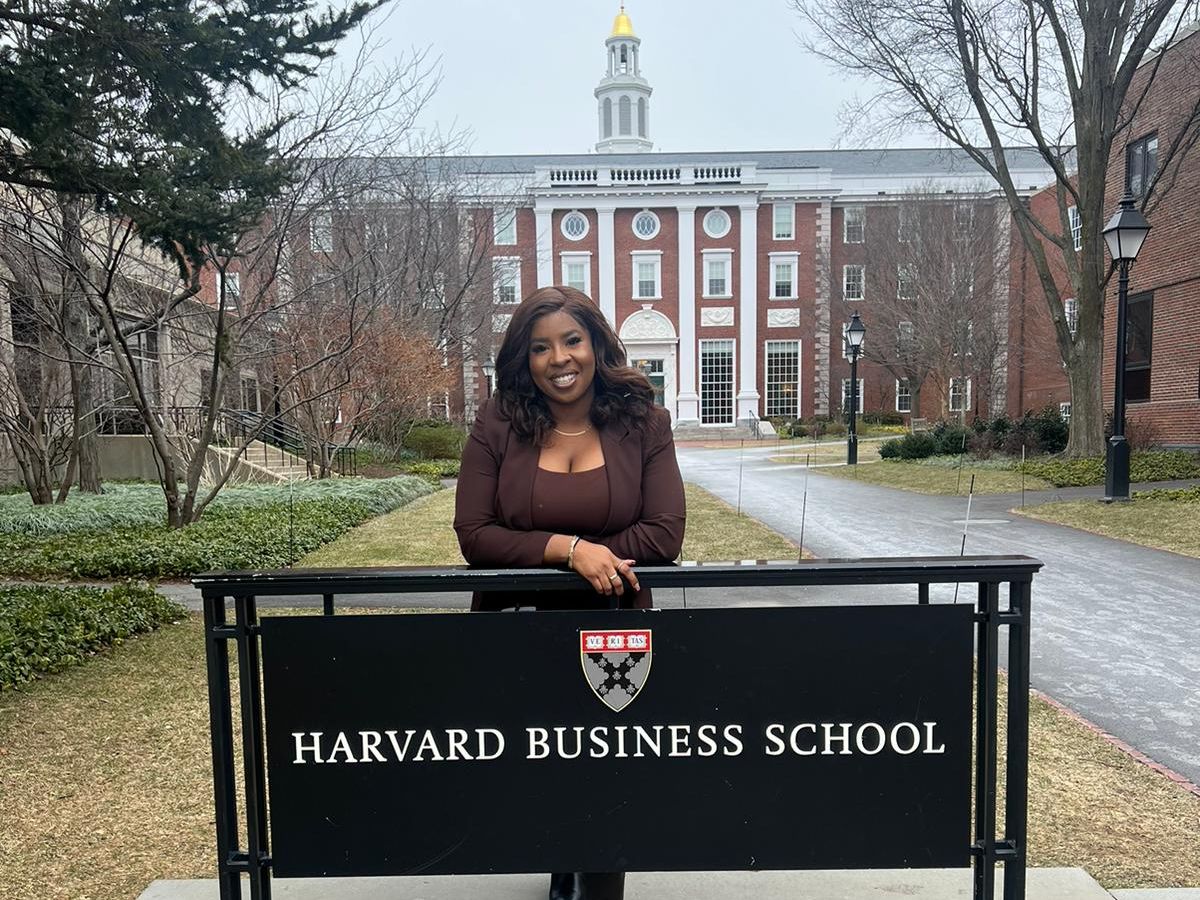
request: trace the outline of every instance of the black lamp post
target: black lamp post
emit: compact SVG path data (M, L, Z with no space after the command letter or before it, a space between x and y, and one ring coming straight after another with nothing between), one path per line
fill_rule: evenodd
M1125 437L1125 369L1127 334L1127 310L1129 271L1139 252L1151 227L1147 220L1135 207L1132 195L1127 193L1122 199L1118 210L1108 222L1102 233L1119 274L1115 351L1115 373L1112 424L1113 433L1107 444L1105 495L1106 502L1130 499L1129 482L1130 449Z
M495 364L492 358L489 357L481 366L484 375L486 380L487 397L490 398L493 392L493 380L495 373Z
M851 361L850 396L850 404L848 428L847 465L857 465L857 447L856 416L858 403L857 366L863 343L866 329L856 311L846 329L846 337Z

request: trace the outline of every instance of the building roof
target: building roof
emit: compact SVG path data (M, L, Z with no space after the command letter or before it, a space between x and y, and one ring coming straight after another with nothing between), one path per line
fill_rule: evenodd
M838 176L905 175L912 176L958 174L963 175L984 174L965 152L956 148L879 149L697 152L669 153L482 155L441 158L430 162L437 166L483 175L532 174L536 168L583 166L666 166L699 163L725 164L754 163L760 169L830 169ZM1006 150L1009 168L1023 170L1042 170L1047 166L1036 148L1020 147Z
M626 37L635 37L634 31L630 17L625 12L624 5L622 2L618 15L615 17L612 32L609 38Z

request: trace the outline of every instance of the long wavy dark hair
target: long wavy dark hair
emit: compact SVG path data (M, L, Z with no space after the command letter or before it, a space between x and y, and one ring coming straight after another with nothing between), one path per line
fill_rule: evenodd
M628 365L624 347L594 302L581 291L567 286L552 286L536 290L522 301L513 314L497 355L496 364L497 386L495 400L501 413L510 420L513 431L522 439L541 447L546 442L555 424L544 396L534 383L529 368L531 336L535 323L544 316L560 311L566 312L587 330L592 344L596 364L590 420L597 428L616 421L634 427L644 426L654 407L653 390L645 373Z

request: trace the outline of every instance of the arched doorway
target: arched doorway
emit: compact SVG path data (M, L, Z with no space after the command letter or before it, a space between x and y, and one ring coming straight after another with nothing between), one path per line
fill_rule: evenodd
M646 373L655 391L655 403L667 409L673 423L676 417L677 377L677 357L678 339L674 326L668 317L645 304L641 310L630 315L621 326L619 335L628 352L630 364Z

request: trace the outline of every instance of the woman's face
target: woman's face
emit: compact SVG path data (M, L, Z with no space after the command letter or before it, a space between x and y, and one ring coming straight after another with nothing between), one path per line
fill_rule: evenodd
M585 396L591 396L596 368L594 352L590 336L585 326L565 311L561 310L544 315L535 321L532 329L529 351L529 368L533 382L551 403L570 404Z

